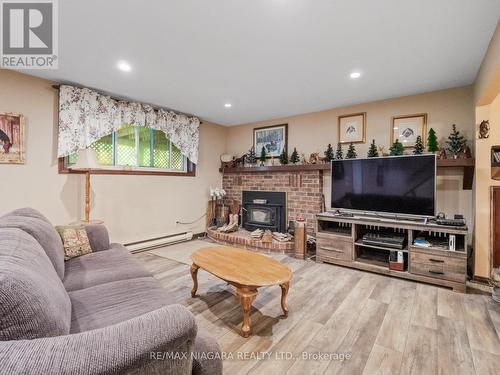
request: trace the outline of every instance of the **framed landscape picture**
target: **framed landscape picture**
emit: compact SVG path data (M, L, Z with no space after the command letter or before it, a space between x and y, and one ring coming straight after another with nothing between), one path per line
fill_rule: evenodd
M266 127L254 128L253 139L254 148L256 155L260 155L263 146L266 150L267 158L275 157L279 157L283 150L287 151L287 124L282 124L280 125L270 126Z
M343 115L338 117L338 139L340 143L365 143L366 125L366 113L354 113L356 114Z
M25 160L25 148L24 135L25 129L24 116L19 114L9 113L0 113L0 163L15 164L24 164Z
M391 145L397 138L402 143L405 148L411 148L415 146L416 139L419 134L422 138L422 141L425 147L425 138L427 122L427 114L422 114L399 116L392 117L391 130L390 132L391 136Z

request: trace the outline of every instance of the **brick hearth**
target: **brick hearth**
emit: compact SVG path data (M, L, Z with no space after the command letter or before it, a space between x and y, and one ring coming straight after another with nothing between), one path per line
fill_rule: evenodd
M315 214L322 212L323 174L323 170L306 170L298 172L283 171L261 172L244 172L246 171L227 173L223 175L223 188L227 193L227 197L241 203L242 199L242 191L246 190L259 191L281 191L287 193L287 212L288 220L294 220L300 216L306 219L308 233L314 233L314 226Z
M249 232L243 229L230 233L224 233L208 228L207 233L208 237L220 244L241 247L245 248L249 250L254 250L263 252L280 253L294 253L294 241L286 242L281 242L274 240L271 242L264 242L260 240L256 240L251 237Z

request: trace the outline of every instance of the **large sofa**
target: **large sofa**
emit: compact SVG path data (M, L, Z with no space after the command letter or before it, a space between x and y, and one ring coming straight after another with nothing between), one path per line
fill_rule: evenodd
M64 262L63 242L51 223L38 211L26 208L14 211L0 218L0 374L207 374L222 374L220 350L215 340L198 330L193 315L184 307L173 302L168 293L129 253L122 245L109 243L108 231L101 225L87 225L86 229L93 252Z

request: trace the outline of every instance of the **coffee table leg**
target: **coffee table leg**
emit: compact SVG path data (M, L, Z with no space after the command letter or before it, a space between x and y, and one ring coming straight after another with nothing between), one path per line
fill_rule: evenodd
M197 265L193 264L192 263L190 270L193 281L193 287L191 291L192 298L193 297L195 297L198 287L197 274L199 268Z
M250 333L250 314L251 306L257 295L257 290L243 289L237 288L236 291L243 311L242 336L246 338Z
M282 293L281 300L281 306L284 313L284 316L287 317L288 315L288 307L286 303L286 298L288 293L289 287L289 282L285 283L280 285Z

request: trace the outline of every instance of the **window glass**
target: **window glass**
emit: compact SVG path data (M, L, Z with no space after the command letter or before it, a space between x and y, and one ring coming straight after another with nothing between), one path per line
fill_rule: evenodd
M170 147L170 142L162 131L154 130L154 151L153 149L154 157L154 167L159 168L170 169L169 165L170 157L169 159Z
M185 171L186 165L186 159L175 145L171 143L163 131L142 127L134 127L129 125L125 125L114 133L104 137L92 144L91 147L96 153L98 163L103 166L116 166L121 167L126 166L138 168L152 168L166 170ZM70 166L76 163L77 159L77 153L66 157L66 165Z
M113 165L113 134L106 136L95 142L90 146L96 153L97 162L101 165L105 165L108 166Z
M138 130L138 135L139 139L138 146L139 147L138 152L138 156L139 160L138 165L140 167L151 167L151 128L139 127Z
M129 125L125 125L116 132L116 165L121 166L137 166L136 139L136 131L135 127Z

